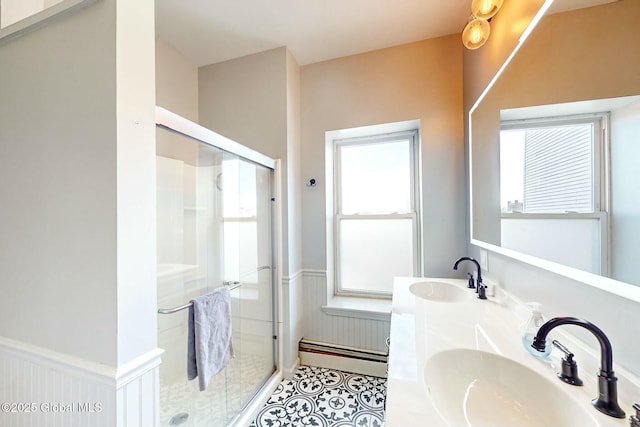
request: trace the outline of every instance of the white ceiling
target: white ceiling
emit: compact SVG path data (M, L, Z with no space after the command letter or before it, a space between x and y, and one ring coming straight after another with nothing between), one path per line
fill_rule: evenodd
M156 21L157 35L180 51L198 67L286 45L301 66L302 65L449 34L461 33L470 14L471 0L156 0Z
M156 0L156 30L159 37L180 51L197 66L208 65L286 45L301 65L441 36L461 33L470 15L471 0ZM616 0L556 0L552 10L556 12L569 9L591 6Z

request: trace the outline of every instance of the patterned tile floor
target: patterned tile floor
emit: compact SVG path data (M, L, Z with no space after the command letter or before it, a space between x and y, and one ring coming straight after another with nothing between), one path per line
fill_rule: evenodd
M296 372L292 380L284 380L276 389L266 404L250 427L379 427L383 427L386 392L386 379L309 366L302 366Z
M273 370L272 362L261 356L238 352L227 368L222 372L212 378L206 391L199 391L197 380L188 381L186 377L186 366L184 376L178 380L168 384L163 381L161 364L160 395L160 427L178 426L183 427L218 427L225 426L241 410L242 406L264 379Z

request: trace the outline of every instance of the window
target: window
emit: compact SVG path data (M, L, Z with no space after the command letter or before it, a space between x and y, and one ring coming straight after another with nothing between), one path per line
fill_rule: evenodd
M503 122L500 138L500 188L502 218L501 223L502 246L599 274L606 274L608 246L608 218L607 213L608 199L607 136L608 114L593 114L592 115Z
M336 294L346 295L391 296L393 276L418 276L419 252L417 162L417 146L418 134L416 130L380 135L333 140L334 182L334 245Z

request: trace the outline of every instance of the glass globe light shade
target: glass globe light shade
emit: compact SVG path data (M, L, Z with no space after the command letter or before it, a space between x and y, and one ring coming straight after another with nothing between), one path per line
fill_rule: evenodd
M493 17L499 10L502 6L504 0L473 0L472 2L471 11L475 18L488 20Z
M477 49L485 44L490 34L490 25L485 19L473 19L465 27L462 34L462 40L465 47L471 50Z

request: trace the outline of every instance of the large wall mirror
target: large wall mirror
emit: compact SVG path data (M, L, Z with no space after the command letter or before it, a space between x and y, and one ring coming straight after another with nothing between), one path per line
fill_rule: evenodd
M635 259L640 243L640 29L640 0L600 1L600 5L585 7L588 1L556 0L471 112L470 154L472 243L510 255L515 254L540 261L540 265L569 266L570 270L640 286L640 278ZM565 8L570 2L575 9Z

